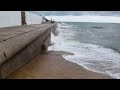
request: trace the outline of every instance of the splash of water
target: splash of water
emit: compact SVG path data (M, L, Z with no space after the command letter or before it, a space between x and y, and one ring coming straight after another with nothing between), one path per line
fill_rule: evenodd
M71 37L76 35L76 33L68 31L70 30L72 26L70 26L65 23L61 24L63 25L59 25L58 32L59 30L58 34L60 35L56 36L55 37L52 33L52 42L54 42L54 45L50 46L49 49L50 50L61 51L65 51L70 52L75 54L73 55L63 55L63 57L67 60L78 64L79 65L80 65L89 70L100 73L107 74L113 77L113 78L117 78L120 79L120 54L113 50L109 48L105 48L105 47L99 45L89 44L81 43L77 41L73 40L72 39Z

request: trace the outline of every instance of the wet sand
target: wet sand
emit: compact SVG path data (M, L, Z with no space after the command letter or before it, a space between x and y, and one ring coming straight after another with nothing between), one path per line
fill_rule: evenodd
M39 55L33 59L28 63L22 67L12 74L7 77L7 79L113 79L110 76L102 74L97 73L87 70L81 66L78 65L69 61L65 60L61 55L66 54L73 54L71 53L61 51L57 52L59 51L48 51L50 52L46 52Z

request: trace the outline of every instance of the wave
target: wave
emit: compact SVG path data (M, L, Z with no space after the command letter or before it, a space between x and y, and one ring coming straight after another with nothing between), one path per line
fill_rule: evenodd
M69 32L70 29L72 29L71 26L70 26L66 24L67 28L68 29L62 29L59 27L65 27L61 25L60 24L58 29L59 33L58 36L54 36L52 33L51 36L52 34L51 38L53 43L54 41L54 45L51 46L47 49L49 50L60 51L64 51L73 53L75 55L62 55L64 59L75 63L82 66L87 69L92 71L100 73L107 74L114 78L120 79L120 54L117 52L109 48L106 48L102 46L93 44L88 44L77 42L79 41L72 40L71 36L75 36L77 34L73 32Z

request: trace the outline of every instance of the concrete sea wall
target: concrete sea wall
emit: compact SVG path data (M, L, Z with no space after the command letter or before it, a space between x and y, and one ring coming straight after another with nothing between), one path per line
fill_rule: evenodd
M9 37L5 37L4 35L6 34L7 36L9 30L8 29L10 28L6 28L8 31L2 30L1 31L2 35L3 33L3 37L0 37L0 68L0 77L1 79L5 78L12 73L24 65L37 55L43 51L46 51L51 42L51 32L53 32L57 27L57 23L50 23L46 24L41 24L33 25L17 26L12 28L11 33L12 31L14 32L14 36L12 38L12 35L9 35ZM21 33L18 33L19 32Z

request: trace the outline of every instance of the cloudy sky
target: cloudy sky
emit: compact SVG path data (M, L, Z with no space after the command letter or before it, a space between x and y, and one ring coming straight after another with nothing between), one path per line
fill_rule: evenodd
M52 19L51 18L55 20L56 21L75 22L107 22L116 23L120 23L120 11L29 11L38 15L42 15L47 17L48 19Z
M39 15L52 16L60 16L71 15L75 16L86 15L95 15L108 16L120 16L120 11L30 11Z

